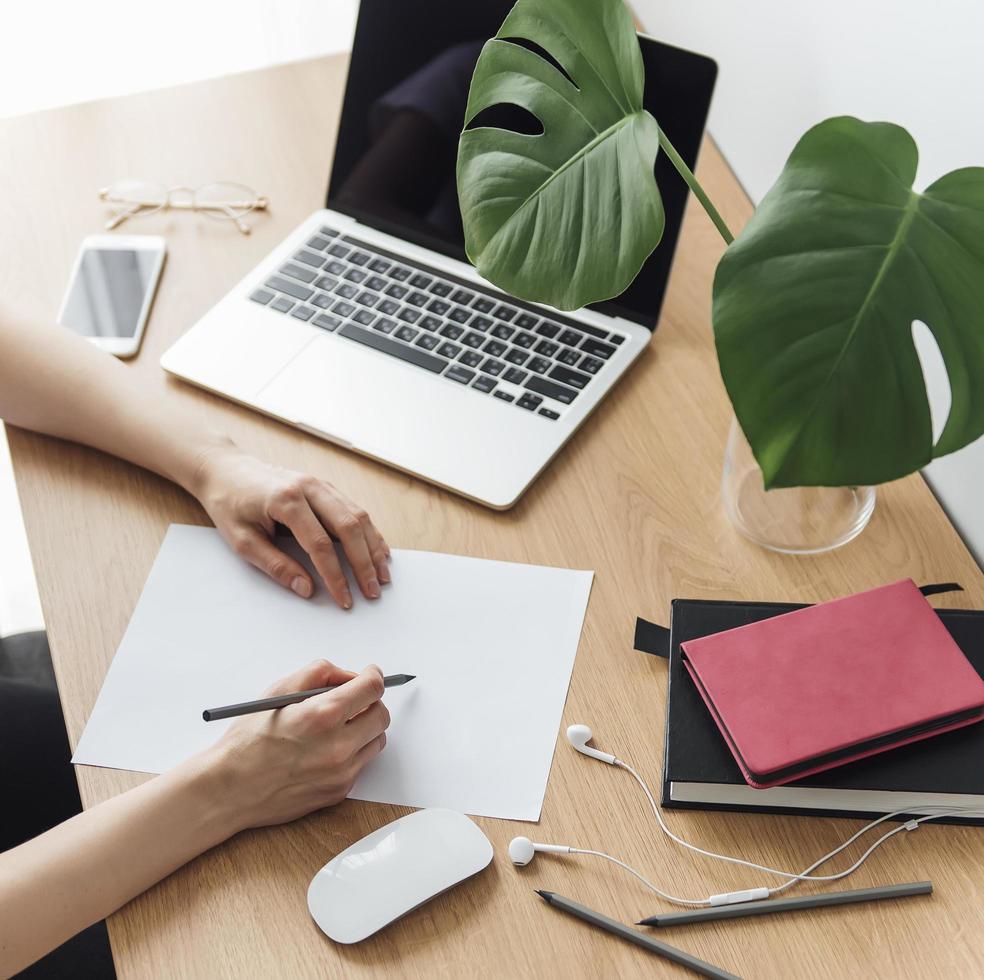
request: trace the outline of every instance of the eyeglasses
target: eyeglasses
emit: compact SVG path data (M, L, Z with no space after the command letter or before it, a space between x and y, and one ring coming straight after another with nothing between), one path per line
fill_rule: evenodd
M219 182L206 184L196 188L178 186L169 188L164 184L134 180L123 180L99 191L99 198L118 208L106 223L106 229L114 229L131 217L147 215L170 208L200 212L213 219L234 221L242 234L249 234L252 228L242 218L251 211L267 209L268 198L258 195L250 188L237 183Z

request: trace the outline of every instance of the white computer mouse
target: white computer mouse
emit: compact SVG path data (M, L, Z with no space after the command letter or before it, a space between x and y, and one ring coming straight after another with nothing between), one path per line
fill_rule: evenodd
M380 828L338 854L314 876L308 890L309 912L323 932L336 942L349 944L361 941L415 908L485 868L492 859L493 849L487 837L466 815L447 809L435 808L417 811Z

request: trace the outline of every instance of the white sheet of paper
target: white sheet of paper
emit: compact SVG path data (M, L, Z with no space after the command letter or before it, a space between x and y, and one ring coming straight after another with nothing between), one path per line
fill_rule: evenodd
M443 806L471 814L538 821L594 573L422 552L393 550L393 580L379 601L364 601L354 588L355 605L348 613L333 605L322 587L311 601L299 599L235 556L212 528L171 525L73 757L74 763L159 773L213 742L231 722L203 722L203 709L257 698L275 680L320 657L355 671L375 662L387 673L410 673L417 679L384 695L392 717L386 750L363 771L351 793L352 798L420 807Z

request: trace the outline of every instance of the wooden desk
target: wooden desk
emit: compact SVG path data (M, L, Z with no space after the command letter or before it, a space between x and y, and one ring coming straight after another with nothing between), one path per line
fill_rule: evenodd
M601 746L633 760L655 786L661 769L665 663L631 650L635 615L666 621L673 596L818 601L909 575L919 582L958 580L968 591L939 604L984 607L984 579L919 476L882 489L871 525L857 541L832 555L792 558L763 551L737 536L722 513L718 483L730 411L716 368L709 326L710 282L722 244L702 212L691 206L656 342L514 510L497 514L165 377L157 362L164 349L323 199L344 71L344 59L332 58L20 118L0 124L0 296L29 312L53 318L81 237L103 227L96 189L123 175L192 183L225 178L248 183L273 199L270 215L257 217L251 238L200 216L163 214L126 227L168 236L170 256L141 355L131 366L147 386L163 387L257 455L328 477L368 508L393 545L597 570L564 721L592 723ZM495 844L496 858L487 871L358 947L337 947L320 934L306 912L306 884L329 856L405 810L353 801L285 827L244 834L189 865L112 917L109 926L120 977L489 976L684 976L684 971L543 907L532 888L550 887L628 921L657 909L657 901L629 878L599 861L547 858L520 872L509 864L505 845L516 834L607 849L649 873L676 894L705 894L759 883L757 875L691 858L661 837L632 779L575 754L560 740L539 827L487 819L477 821ZM12 429L10 443L71 741L76 743L169 522L204 522L197 504L171 484L93 451ZM931 899L678 929L667 940L748 978L984 976L984 942L979 927L984 868L984 829L928 827L881 850L849 886L932 877L938 891ZM676 831L706 847L782 867L802 867L858 825L846 820L675 812L667 815ZM751 213L749 203L710 142L698 172L734 229ZM77 772L85 805L93 805L148 777L84 767Z

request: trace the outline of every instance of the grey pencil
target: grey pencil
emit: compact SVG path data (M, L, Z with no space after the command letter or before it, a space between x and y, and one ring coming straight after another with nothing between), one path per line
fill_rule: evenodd
M207 722L263 711L276 709L300 702L317 695L335 690L339 685L325 687L298 692L204 710L202 714L203 719ZM398 674L384 677L384 687L388 688L403 685L414 679L416 675Z
M760 901L658 914L642 920L636 924L663 927L799 910L921 895L932 894L932 882L923 881L822 894Z
M741 980L736 975L714 966L687 953L652 938L603 914L594 911L580 903L548 891L536 889L537 893L549 904L641 947L691 969L702 975L720 980Z

